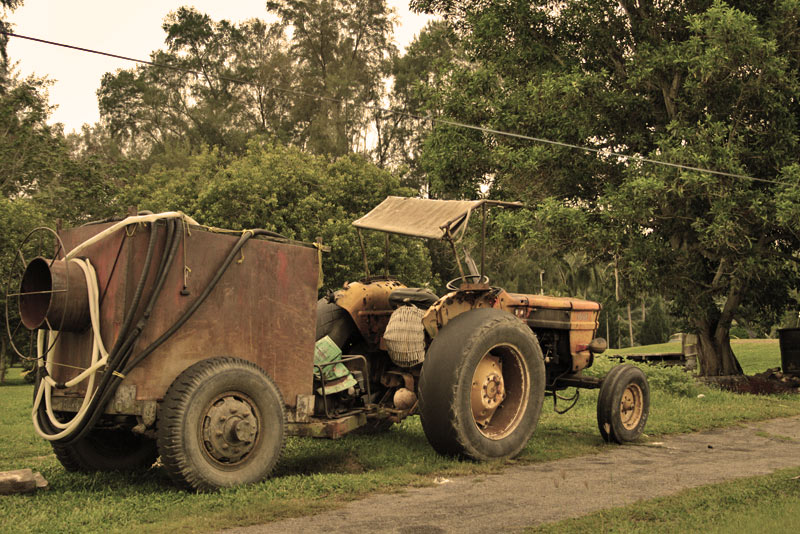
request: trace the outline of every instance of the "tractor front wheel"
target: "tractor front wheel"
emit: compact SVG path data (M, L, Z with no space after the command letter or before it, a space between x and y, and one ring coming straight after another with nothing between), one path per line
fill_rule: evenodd
M606 442L616 442L620 444L636 440L642 433L649 415L650 394L647 379L641 369L629 364L624 364L615 367L610 371L604 380L600 390L597 406L597 421L601 435Z
M419 390L420 395L419 406L422 423L427 439L436 451L442 454L462 456L478 460L509 457L519 454L535 431L542 408L545 384L545 373L543 357L536 337L524 323L507 312L494 309L475 309L457 316L442 329L431 344L421 371Z

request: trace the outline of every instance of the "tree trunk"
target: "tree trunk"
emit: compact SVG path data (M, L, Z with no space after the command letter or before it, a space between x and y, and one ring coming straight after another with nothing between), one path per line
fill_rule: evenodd
M4 336L0 336L0 384L5 383L5 378L8 365L7 357L6 352L7 347L6 343L6 339Z
M729 327L718 326L714 329L707 322L701 322L698 326L698 352L697 357L700 376L717 376L740 375L744 373L733 352L730 344Z
M627 307L628 322L629 330L630 343L630 347L634 347L634 339L632 319L631 308L630 302L628 302Z

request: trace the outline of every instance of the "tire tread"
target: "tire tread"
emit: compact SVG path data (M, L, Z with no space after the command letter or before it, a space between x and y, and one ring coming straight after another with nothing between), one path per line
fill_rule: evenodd
M187 460L181 445L182 420L191 398L191 393L201 387L204 382L217 374L241 365L251 368L261 374L272 386L282 408L283 421L277 457L273 463L273 467L281 455L286 443L286 416L282 394L268 375L255 363L245 360L229 357L218 357L201 361L186 369L171 385L159 409L158 436L158 447L163 465L172 480L185 489L201 491L216 490L216 486L211 486L201 477Z

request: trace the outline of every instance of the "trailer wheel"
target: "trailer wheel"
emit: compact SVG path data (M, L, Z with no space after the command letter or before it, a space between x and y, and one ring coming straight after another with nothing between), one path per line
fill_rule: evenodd
M608 374L604 380L600 390L597 406L597 417L598 425L601 435L606 442L616 442L620 444L636 440L642 433L648 418L650 400L649 387L646 377L641 369L629 364L615 366Z
M150 468L156 460L158 456L155 440L124 430L94 429L76 443L67 444L51 443L56 457L66 470L75 472L112 471L130 471Z
M158 426L158 448L164 466L172 479L180 485L198 491L209 491L217 488L258 482L269 475L280 458L285 441L286 425L285 407L280 391L262 369L252 362L233 358L221 357L201 361L186 369L171 385L159 409Z
M507 312L494 309L475 309L462 314L450 321L433 340L422 368L419 386L419 404L421 420L427 439L434 449L441 454L463 456L478 460L515 456L524 448L536 428L542 407L545 385L545 373L543 357L536 337L524 323Z
M348 311L338 305L324 298L318 300L317 304L316 321L316 341L327 335L339 348L343 349L347 342L356 331L356 326Z

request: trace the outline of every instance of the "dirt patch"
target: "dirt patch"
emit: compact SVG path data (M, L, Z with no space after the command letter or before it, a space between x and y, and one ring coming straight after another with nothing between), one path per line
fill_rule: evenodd
M705 377L702 381L736 393L743 393L760 395L764 395L780 393L792 393L796 394L800 393L800 376L785 374L778 368L773 368L761 373L750 376L741 376Z
M621 506L640 500L673 494L685 489L733 479L767 474L776 470L800 465L800 415L725 429L673 436L634 445L608 447L600 454L508 468L498 474L431 480L431 487L409 489L402 493L380 494L349 503L338 509L311 516L278 521L262 525L226 530L224 534L258 534L296 532L344 533L353 534L382 532L399 533L452 533L519 532L530 526L584 515L601 509Z

